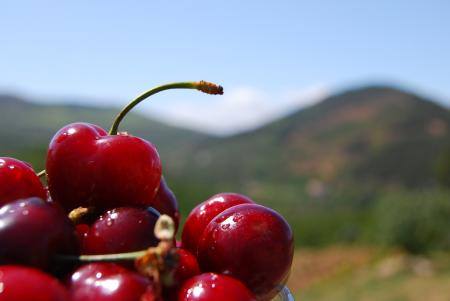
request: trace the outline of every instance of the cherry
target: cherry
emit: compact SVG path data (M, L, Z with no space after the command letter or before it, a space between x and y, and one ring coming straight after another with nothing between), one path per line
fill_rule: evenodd
M162 214L165 214L171 217L174 221L176 230L177 230L179 225L180 219L180 215L178 207L178 203L174 194L170 189L162 176L161 180L157 195L156 196L152 203L152 207Z
M18 263L43 268L48 268L55 254L77 254L77 249L76 238L74 229L70 221L66 216L63 211L54 204L48 203L38 198L21 199L0 207L0 264L5 264Z
M230 208L222 212L212 220L204 231L199 243L198 260L203 271L207 271L227 274L240 280L250 288L260 300L267 300L275 296L282 284L286 281L293 258L293 235L290 227L283 217L273 210L263 206L254 204L242 204Z
M220 193L213 196L196 206L191 212L187 218L182 233L182 244L184 248L197 255L198 242L204 230L212 219L224 210L237 205L242 204L254 203L251 199L243 195L234 193Z
M181 285L188 279L201 273L196 257L186 250L178 247L175 251L178 257L178 262L177 266L172 275L170 285L166 285L163 291L165 301L177 300L177 295Z
M176 252L178 256L178 264L175 270L174 275L174 281L175 285L180 285L186 280L196 275L200 274L200 269L196 257L186 250L181 248L176 248Z
M148 278L112 263L92 263L81 267L73 273L69 282L70 292L73 301L130 301L157 300L155 295L152 292L152 283ZM145 300L143 296L145 294Z
M158 243L158 239L154 236L154 228L159 214L151 209L147 209L128 207L123 207L108 211L99 217L87 232L86 225L78 225L77 228L82 237L82 253L87 254L98 254L119 253L135 251L145 249Z
M88 224L77 224L75 227L76 233L81 246L82 247L83 242L87 236L89 232L90 228ZM80 250L83 252L81 253L86 253L82 251L84 250Z
M27 267L11 265L7 265L3 266L0 266L0 301L23 301L27 300L40 301L69 301L69 295L65 288L59 283L57 279L36 269Z
M138 205L146 205L150 204L157 192L161 176L161 163L156 148L149 142L143 139L126 134L109 135L102 129L95 125L84 123L74 123L64 127L56 133L51 142L48 150L46 168L50 194L55 201L60 203L69 211L80 206L89 207L95 207L100 210L123 206Z
M239 281L229 276L210 273L206 273L194 277L186 281L180 290L178 297L178 301L212 301L210 300L219 301L255 301L256 299L248 289Z
M94 207L98 210L103 209L109 209L122 206L144 206L151 205L159 187L161 176L161 162L155 147L146 140L123 133L118 133L119 125L128 112L138 104L150 96L159 92L170 89L196 89L209 94L223 94L222 87L203 81L198 82L185 82L163 85L152 89L139 96L127 105L117 116L108 134L98 126L85 123L76 123L68 125L59 130L53 138L50 144L47 156L46 168L50 194L54 200L61 203L69 211L80 206L87 207Z
M12 158L4 157L0 157L0 207L8 203L19 199L31 197L38 197L46 200L46 193L42 184L37 176L31 166L24 162Z

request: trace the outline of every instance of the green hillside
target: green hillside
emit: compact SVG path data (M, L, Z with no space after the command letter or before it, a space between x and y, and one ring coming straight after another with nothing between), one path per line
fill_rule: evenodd
M445 185L450 179L450 116L449 110L417 95L389 87L374 86L349 91L332 96L317 104L253 131L229 137L219 138L165 125L136 114L128 117L121 129L152 141L159 149L166 178L179 199L182 212L185 216L193 206L216 192L233 191L248 194L256 200L280 211L294 228L297 244L322 245L337 242L372 241L382 214L378 200L392 199L386 194L397 196L402 205L394 207L399 211L418 212L411 204L421 207L421 197L431 205L425 208L431 214L413 215L409 221L413 228L417 221L432 218L436 212L447 212L446 199L450 200L449 191L439 191L439 182ZM50 106L40 105L9 96L1 96L0 104L0 154L19 158L31 162L38 169L43 167L46 148L51 137L61 126L76 121L85 121L108 127L118 110L78 106ZM418 245L419 250L425 250L427 241L409 235L404 245ZM403 201L423 190L432 191L418 196L414 202ZM388 216L395 220L397 211Z
M183 161L191 169L195 167L210 180L228 181L234 185L252 186L255 181L299 181L313 178L327 185L340 182L344 179L366 183L417 186L435 185L435 176L434 167L436 158L446 149L450 142L450 111L432 102L409 93L387 87L371 87L347 92L329 98L315 106L300 111L285 118L254 131L224 139L209 139L198 145L192 154L196 160Z

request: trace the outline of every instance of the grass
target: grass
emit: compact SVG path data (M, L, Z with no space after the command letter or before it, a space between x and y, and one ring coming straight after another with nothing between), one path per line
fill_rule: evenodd
M296 252L292 274L288 283L297 300L306 301L359 301L420 301L424 300L431 301L450 301L450 254L435 254L428 257L411 256L397 251L382 252L373 248L351 247L330 247L325 249L315 250L300 250Z

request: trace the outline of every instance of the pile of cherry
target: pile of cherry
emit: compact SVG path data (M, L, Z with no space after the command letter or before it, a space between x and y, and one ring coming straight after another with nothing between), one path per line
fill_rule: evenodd
M0 301L99 301L204 300L227 301L271 300L282 287L287 279L292 261L293 251L292 232L287 222L275 211L257 204L248 197L233 193L219 193L195 207L185 221L180 241L175 241L174 235L180 222L177 200L162 176L162 166L157 150L150 142L118 130L119 123L132 108L147 97L163 90L178 88L195 89L211 94L222 94L222 87L202 81L164 85L148 91L130 103L117 117L109 133L97 125L85 123L75 123L65 126L56 133L50 143L46 159L45 186L30 165L12 158L0 156ZM160 234L154 229L163 217L169 222Z

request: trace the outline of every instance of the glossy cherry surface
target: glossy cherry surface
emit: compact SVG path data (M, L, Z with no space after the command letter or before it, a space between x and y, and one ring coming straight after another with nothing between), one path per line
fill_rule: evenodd
M4 205L15 200L32 197L38 197L46 200L46 192L42 184L37 176L31 166L24 162L13 158L4 157L0 157L0 206Z
M82 245L90 229L90 226L87 224L76 224L75 227L76 232L81 248L82 249L83 247ZM81 253L84 253L83 250L81 250Z
M196 257L186 250L181 248L177 248L176 251L178 258L178 262L177 266L172 275L170 285L165 285L163 289L164 300L167 301L177 300L178 296L178 292L181 286L186 280L195 276L201 274L201 273Z
M196 257L187 250L180 248L176 248L176 252L178 256L178 265L174 273L174 281L176 285L180 285L186 280L192 277L201 273Z
M201 235L206 227L213 218L223 211L231 207L241 204L245 204L254 203L251 199L243 195L234 193L220 193L213 196L212 197L196 206L190 213L186 220L182 234L182 244L184 248L195 254L197 253L198 243Z
M142 301L142 295L147 294L146 299L151 301L154 296L152 292L151 281L147 278L113 263L92 263L81 267L72 274L69 285L72 301ZM156 298L152 300L158 300Z
M69 301L69 294L63 285L55 278L36 269L20 266L7 265L3 266L0 266L0 301Z
M267 300L276 295L278 287L285 282L290 270L293 256L293 235L290 227L283 217L273 210L263 206L254 204L242 204L227 209L213 219L204 231L199 244L198 260L203 271L207 271L226 274L241 280L261 300Z
M108 211L97 219L88 230L82 225L77 226L78 233L82 235L82 253L87 254L99 254L118 253L136 251L145 249L158 243L158 239L154 236L154 227L159 216L159 214L153 210L140 208L128 207L122 207Z
M70 221L64 213L62 209L53 204L48 203L38 198L29 198L10 203L0 208L0 264L8 264L15 263L45 268L49 267L51 261L55 254L77 254L77 249L76 238L74 229Z
M210 273L206 273L193 277L185 282L179 292L178 297L178 301L232 301L255 301L256 299L248 289L239 281L228 276Z
M46 168L50 193L53 199L63 205L67 211L81 206L88 207L94 207L99 210L124 206L149 205L156 195L161 176L161 163L156 148L146 140L123 133L118 135L109 135L98 126L86 123L74 123L64 127L56 133L50 144L47 156Z
M176 230L178 230L180 220L180 216L177 199L174 194L170 189L167 184L164 178L161 178L160 186L157 194L151 205L154 208L162 214L165 214L171 217L175 221Z

